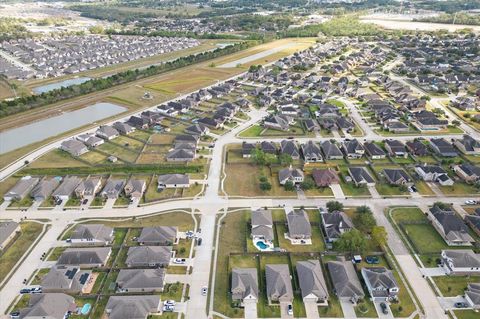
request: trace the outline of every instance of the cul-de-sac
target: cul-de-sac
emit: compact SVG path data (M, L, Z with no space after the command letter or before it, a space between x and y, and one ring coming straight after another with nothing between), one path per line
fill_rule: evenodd
M472 0L162 0L75 0L53 1L7 0L0 2L0 319L122 319L341 318L480 319L480 2Z

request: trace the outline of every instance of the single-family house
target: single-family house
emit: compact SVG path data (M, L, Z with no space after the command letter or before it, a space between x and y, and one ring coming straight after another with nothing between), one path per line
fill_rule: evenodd
M132 177L132 178L129 179L124 188L125 195L130 198L133 199L140 199L143 195L146 189L146 184L145 180L136 179Z
M454 250L442 250L441 255L441 265L442 267L448 275L480 275L480 254L476 253L472 250L464 249L456 249Z
M476 182L480 181L480 166L477 166L469 164L460 164L454 166L453 169L458 176L467 183L472 184L476 183Z
M112 199L117 199L119 195L123 189L124 183L125 185L125 180L121 179L109 178L106 183L100 194L103 198Z
M126 295L124 296L110 296L106 305L105 310L108 319L146 319L150 315L160 314L162 305L160 298L160 295Z
M455 214L455 212L450 209L443 209L436 205L434 205L430 210L428 217L431 221L434 227L442 237L446 243L450 246L471 246L474 239L469 235L468 228L461 218Z
M327 243L332 243L340 238L342 234L351 230L354 228L352 220L342 211L336 211L332 212L321 212L322 227L325 235L325 239Z
M89 176L84 180L76 187L74 191L77 198L86 199L93 199L99 191L102 185L100 177L90 176Z
M387 139L385 142L385 147L389 155L395 157L404 157L404 158L408 156L405 145L400 141L399 140Z
M319 260L307 260L305 261L298 261L296 264L296 269L303 301L305 303L310 302L314 302L318 304L322 304L326 305L329 295L325 280L320 264Z
M391 270L384 267L363 267L361 273L363 278L370 295L374 301L386 301L396 299L399 293L399 287L397 282Z
M287 302L291 303L293 300L293 291L290 274L289 267L287 264L265 264L266 290L269 304L277 302Z
M294 210L288 213L287 215L288 237L292 239L310 239L312 234L311 226L308 215L303 209L297 209L299 210Z
M337 260L328 262L327 266L334 288L334 292L340 300L348 300L353 302L357 302L358 300L363 299L365 295L361 284L352 262L350 260L346 261L344 257L337 257Z
M63 180L58 188L54 191L52 195L55 200L57 200L68 201L69 199L72 195L77 187L82 181L82 179L76 176L68 176L63 179Z
M169 262L172 255L172 246L136 246L128 248L126 263L127 267L164 267L168 266Z
M242 305L244 305L245 301L250 302L255 302L259 299L258 277L256 268L232 268L231 287L231 292L232 300L238 302Z
M467 289L465 292L465 298L470 308L476 310L480 309L480 283L470 283L467 285Z
M352 180L356 186L373 186L375 185L375 181L365 167L348 167L348 172Z
M106 265L111 253L111 247L91 247L87 248L68 248L62 253L57 261L56 266L77 266L81 268L87 268L102 267Z
M430 182L437 182L444 186L450 186L454 184L453 180L451 179L443 168L437 165L418 165L414 167L416 172L423 181Z
M366 142L365 144L364 142L364 147L367 154L373 159L382 159L386 157L386 155L385 151L381 148L376 143L372 142Z
M120 132L112 126L105 125L101 125L97 130L95 134L99 137L104 139L107 140L111 140L119 136L120 134Z
M158 178L158 190L162 190L166 188L187 188L190 186L190 182L189 177L187 174L165 174L163 175L159 175Z
M109 245L112 243L114 236L114 232L113 228L106 226L102 224L78 224L75 228L71 234L69 240L72 245L85 246L104 246Z
M340 180L338 174L335 170L329 168L327 169L314 169L312 172L312 176L317 187L328 187L333 184L339 184Z
M39 183L34 186L30 193L30 195L35 201L40 202L38 201L43 201L50 197L54 190L58 187L59 183L59 179L54 177L55 178L46 178L42 179Z
M457 139L454 141L454 145L463 153L469 155L480 155L480 141L476 140L476 139L469 135L463 135L462 139Z
M165 246L169 246L173 245L176 241L177 233L177 227L171 226L156 226L152 227L144 227L141 232L138 238L137 237L137 242L142 245L152 246L157 245Z
M433 138L430 140L430 144L433 150L439 155L445 157L454 157L458 155L457 151L455 149L452 144L447 141L443 138Z
M273 225L272 215L270 210L264 210L260 209L258 210L252 211L251 216L251 236L253 240L263 240L269 242L273 242L274 238Z
M86 145L82 142L78 140L74 139L70 139L62 142L60 148L61 149L69 153L73 156L80 156L85 153L89 151Z
M60 293L77 294L85 292L84 288L85 289L88 283L89 278L91 278L92 270L83 270L76 266L55 266L51 267L49 271L42 279L40 284L42 288L42 293Z
M5 193L3 197L5 201L19 200L19 201L25 198L32 190L39 181L39 178L34 178L30 176L27 176L22 178L6 193Z
M365 155L365 150L363 146L358 140L354 139L350 140L345 140L342 144L342 149L345 155L348 159L358 159Z
M4 222L0 222L0 252L6 249L12 240L21 232L21 228L19 223L12 221L6 221Z
M321 143L321 148L323 152L324 156L324 158L328 160L332 160L343 159L343 154L340 150L336 144L330 141L323 141L325 142Z
M279 183L284 186L287 182L287 181L291 181L292 183L297 184L302 183L304 180L304 174L301 169L295 168L294 168L290 166L289 168L285 168L280 170L278 173Z
M316 144L312 141L308 141L308 142L304 144L303 143L301 147L303 158L306 163L315 162L321 162L323 158L322 157L321 151L317 144Z
M423 157L421 156L427 156L429 153L428 148L422 142L418 141L410 141L406 142L406 147L409 152L410 152L411 155Z
M284 154L289 155L292 159L296 160L300 158L300 154L299 149L295 141L289 140L282 140L280 144L280 154Z
M125 135L127 135L134 132L135 131L135 127L132 126L127 123L120 122L116 122L112 125L114 129L116 129L120 134Z
M120 270L116 279L117 292L124 293L147 293L162 292L164 288L165 276L165 269L161 268L154 269L122 269Z
M390 185L404 185L411 184L411 179L408 175L403 169L399 169L393 168L391 169L387 168L382 170L382 174Z
M62 293L46 293L44 294L32 294L29 299L27 307L20 310L20 318L25 319L45 318L52 319L65 319L72 312L76 310L75 300L72 296Z

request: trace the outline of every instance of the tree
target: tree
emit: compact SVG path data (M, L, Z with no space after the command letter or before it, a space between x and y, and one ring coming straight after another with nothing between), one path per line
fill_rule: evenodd
M265 165L269 166L278 162L278 160L275 154L266 153L264 154L265 160Z
M356 214L354 218L353 217L353 222L356 228L362 232L365 233L371 233L372 230L375 225L376 227L376 222L374 218L372 213L364 213L362 214Z
M372 214L372 212L370 208L371 207L369 207L365 205L357 207L356 212L358 214Z
M284 184L284 187L287 192L288 191L293 191L295 190L295 186L293 182L289 180Z
M288 154L283 153L278 156L278 161L279 159L280 164L284 165L288 165L292 164L293 160L291 156Z
M343 204L337 201L328 201L326 205L328 212L339 211L343 211L344 206L343 205Z
M303 190L307 190L312 189L315 185L312 179L308 178L309 179L305 179L301 184L301 187Z
M453 120L451 123L452 125L456 127L460 125L461 124L460 121L456 120Z
M265 153L261 150L257 148L253 148L251 152L251 158L253 162L257 165L265 165L266 163Z
M353 229L349 231L342 234L338 240L334 242L333 246L335 250L343 252L356 253L362 253L366 250L367 246L367 239L358 229Z
M371 236L373 240L378 246L382 246L386 245L387 240L388 236L386 231L384 227L382 226L374 226L372 229Z
M271 190L272 186L271 184L265 176L261 176L259 179L260 183L259 186L262 191L267 191Z

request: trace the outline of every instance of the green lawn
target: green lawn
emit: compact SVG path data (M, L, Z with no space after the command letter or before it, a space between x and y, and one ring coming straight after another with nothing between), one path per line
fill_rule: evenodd
M285 249L289 252L295 253L300 252L317 252L324 251L325 249L324 241L319 226L312 226L312 245L292 245L290 241L283 236L288 231L287 227L283 224L276 224L276 234L281 248Z
M433 227L432 225L428 224L404 224L403 227L406 234L410 239L414 245L418 253L425 254L439 253L443 249L447 249L449 248L443 239Z
M346 196L350 197L351 196L355 197L356 196L365 196L370 197L370 193L367 187L358 187L356 186L352 183L347 183L341 180L340 184L343 191L345 195Z
M0 257L0 281L4 279L14 266L22 257L39 235L42 231L43 225L38 223L32 222L25 222L20 224L21 226L21 233L15 237L11 243L3 253Z
M242 137L258 137L262 133L264 129L262 126L258 125L254 125L252 126L241 132L240 132L239 136Z
M409 194L408 190L402 191L400 187L398 186L391 185L385 182L386 183L376 183L376 185L375 186L380 195L387 196L403 195L407 195Z
M357 317L364 318L374 318L378 317L377 314L375 307L372 301L367 298L364 299L359 301L355 307L355 312L357 316Z
M432 277L434 281L442 293L446 297L452 297L460 295L463 295L467 287L468 283L480 282L480 276L438 276L436 277Z
M473 185L471 185L461 182L455 182L454 185L450 186L443 186L439 185L440 190L445 194L447 194L450 196L473 195L477 195L480 194L480 189L475 188Z
M472 310L455 310L454 313L457 318L458 319L478 319L479 315L479 313Z

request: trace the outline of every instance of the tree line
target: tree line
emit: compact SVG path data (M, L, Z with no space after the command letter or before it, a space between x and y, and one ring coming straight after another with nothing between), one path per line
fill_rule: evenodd
M0 118L10 115L61 101L67 99L95 92L148 77L171 71L180 68L240 51L257 44L255 41L237 43L226 47L178 58L174 60L158 65L152 65L147 68L124 71L104 78L98 78L90 80L81 84L64 87L37 95L24 96L13 100L9 100L0 102Z

